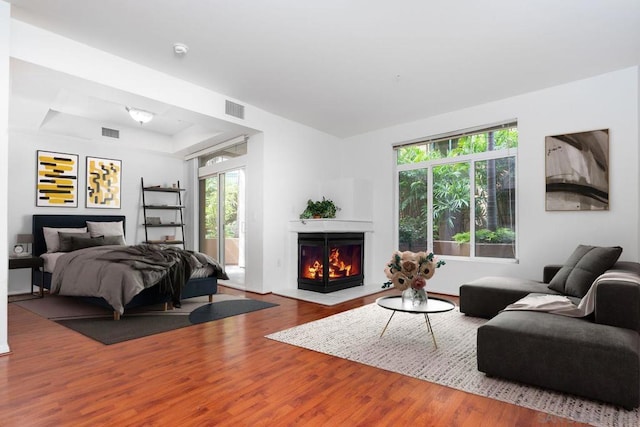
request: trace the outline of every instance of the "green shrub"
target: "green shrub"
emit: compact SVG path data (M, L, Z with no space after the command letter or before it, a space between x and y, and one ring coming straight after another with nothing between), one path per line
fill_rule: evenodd
M456 234L452 236L453 240L458 243L466 243L470 242L470 232L462 232Z
M476 231L476 242L479 243L488 243L492 242L495 236L495 233L490 230L486 229L481 229Z
M495 242L500 243L511 243L515 241L515 232L512 230L508 228L500 228L496 230L495 235Z
M476 231L476 243L513 243L515 239L515 232L508 228L499 228L494 232L487 229L481 229ZM461 232L463 233L458 233L452 236L453 240L459 243L470 243L470 232Z

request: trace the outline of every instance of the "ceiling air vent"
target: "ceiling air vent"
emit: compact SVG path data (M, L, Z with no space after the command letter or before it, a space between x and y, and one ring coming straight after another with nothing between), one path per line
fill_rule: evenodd
M119 130L112 129L108 128L102 127L102 136L119 139Z
M225 112L228 116L229 115L233 116L237 118L244 119L244 106L230 101L226 99Z

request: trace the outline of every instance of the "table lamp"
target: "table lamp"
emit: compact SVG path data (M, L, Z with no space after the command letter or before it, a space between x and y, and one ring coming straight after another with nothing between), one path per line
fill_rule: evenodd
M31 246L33 242L33 234L18 234L16 240L16 244L13 249L14 255L17 256L31 256Z

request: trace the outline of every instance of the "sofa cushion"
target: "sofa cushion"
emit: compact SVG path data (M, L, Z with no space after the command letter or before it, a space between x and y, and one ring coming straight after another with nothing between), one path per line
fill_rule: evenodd
M612 247L600 247L584 245L579 245L550 282L548 288L564 294L580 298L584 297L589 290L595 279L614 265L622 252L622 248L618 246Z
M479 317L490 318L496 315L508 305L513 303L531 293L543 293L558 294L558 292L548 289L546 284L541 282L513 277L490 276L483 277L461 285L459 289L459 304L461 312L471 316Z

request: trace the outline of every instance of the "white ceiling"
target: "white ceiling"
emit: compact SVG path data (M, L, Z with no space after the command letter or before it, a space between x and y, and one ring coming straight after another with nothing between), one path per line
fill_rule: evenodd
M31 132L41 132L67 136L86 141L103 141L102 128L119 130L119 139L109 141L126 147L130 146L178 155L184 155L240 135L251 135L255 130L240 125L118 90L16 59L11 59L11 77L10 125L12 130ZM140 108L155 113L152 122L141 125L129 116L126 107Z
M338 136L345 137L640 64L640 0L632 0L282 0L183 0L179 1L139 0L11 0L13 17L199 85L266 110ZM179 59L171 50L176 41L191 47L187 55Z

